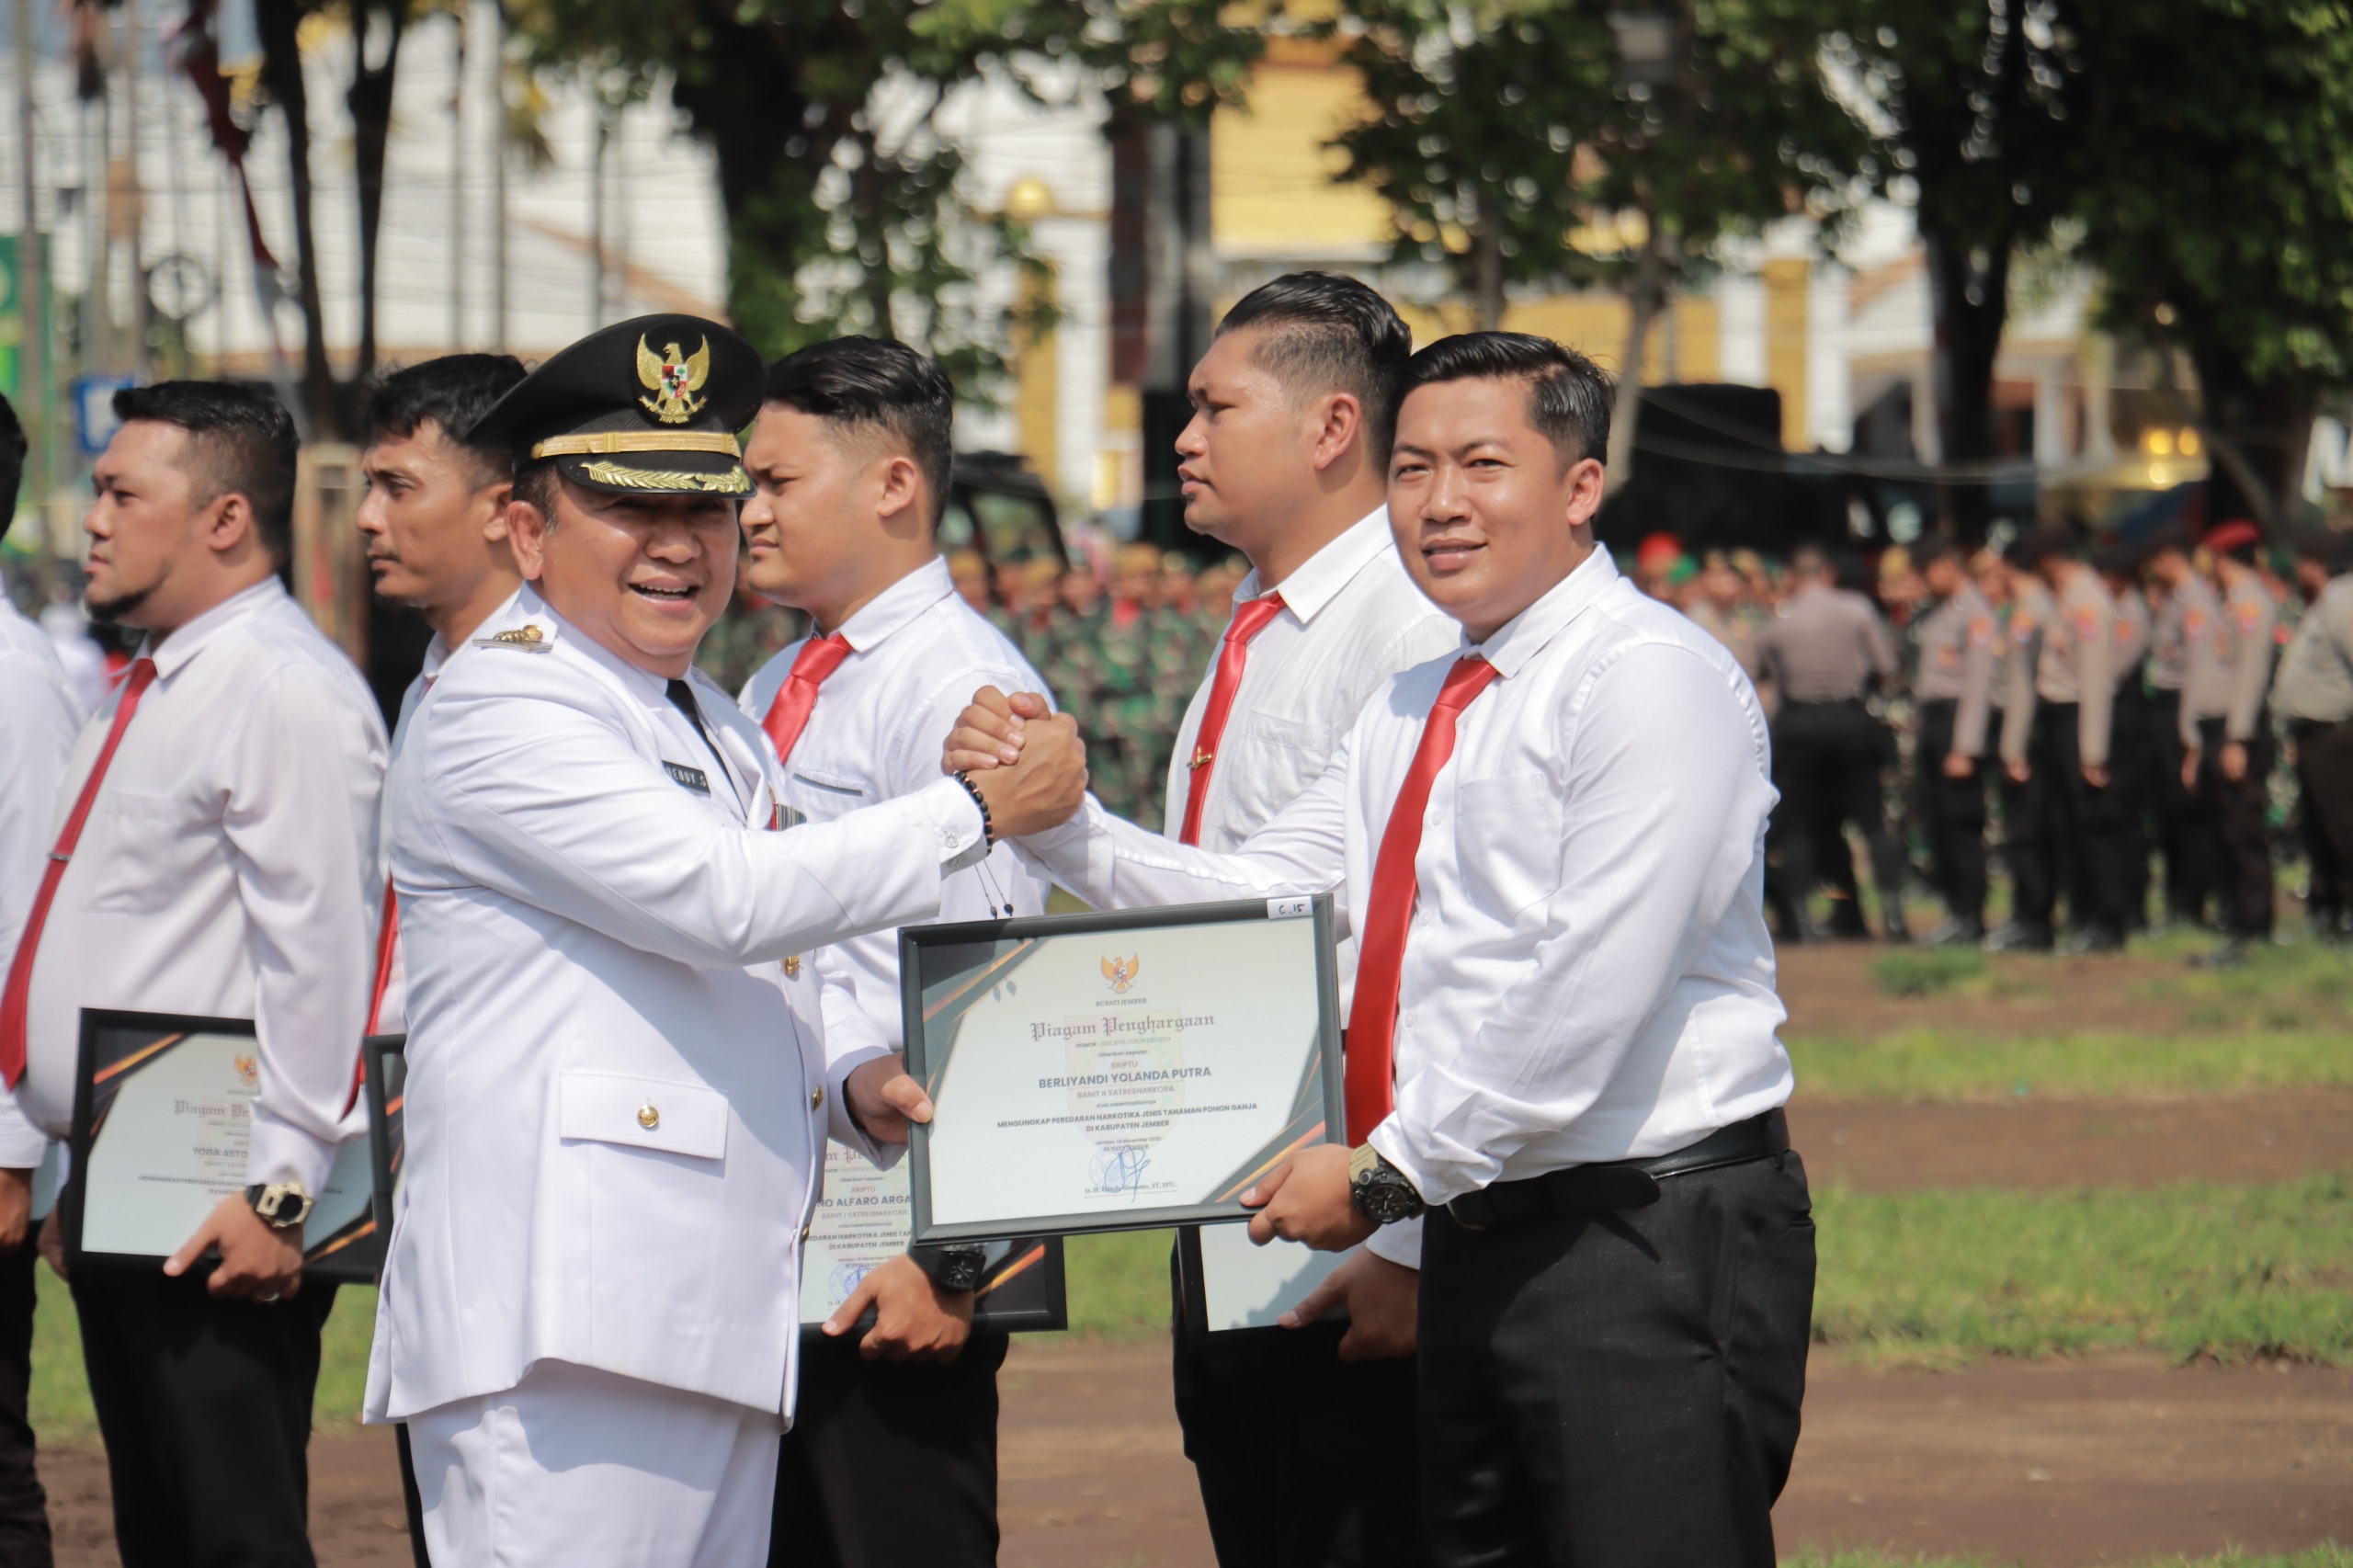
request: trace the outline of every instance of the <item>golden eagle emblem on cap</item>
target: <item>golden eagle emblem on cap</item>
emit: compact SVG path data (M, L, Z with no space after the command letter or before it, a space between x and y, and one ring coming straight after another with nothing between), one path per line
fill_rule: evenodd
M1140 954L1128 959L1107 958L1100 960L1102 971L1115 994L1123 994L1134 984L1141 969Z
M682 358L677 343L668 343L661 356L654 355L642 335L636 351L637 375L651 396L640 398L641 405L664 424L684 424L703 409L710 400L692 396L705 384L710 370L710 350L707 337L691 357Z

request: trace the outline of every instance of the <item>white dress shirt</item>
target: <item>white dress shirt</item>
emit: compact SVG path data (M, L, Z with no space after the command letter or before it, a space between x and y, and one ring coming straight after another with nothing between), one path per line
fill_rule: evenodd
M427 644L419 675L404 689L390 743L390 758L396 764L416 707L449 661L467 653L476 640L472 638L453 650L440 632L436 631ZM379 1033L400 1034L405 1030L405 986L404 965L396 929L385 994L375 1021ZM509 625L515 619L520 589L504 601L476 630L476 639ZM385 825L381 841L389 877L390 831L392 800L389 769L381 810L381 820ZM362 1108L355 1107L355 1114L364 1114Z
M158 669L122 738L47 919L31 980L27 1069L17 1092L28 1116L57 1137L69 1131L83 1008L109 1008L255 1019L260 1057L246 1181L295 1181L320 1192L334 1160L364 1018L381 894L377 851L379 797L388 744L373 697L347 656L320 632L273 575L140 650ZM110 727L119 693L84 728L56 793L50 834L61 828Z
M937 786L945 740L979 687L1044 693L1044 682L1009 642L957 595L946 562L936 558L890 586L847 619L838 631L853 650L823 682L777 791L781 803L801 821L827 824L863 807ZM1008 845L1001 845L985 861L947 878L940 887L938 920L992 919L1009 903L1021 916L1042 915L1050 885ZM896 931L886 929L850 937L829 949L851 973L859 1006L893 1051L904 1043ZM741 709L756 726L762 722L803 644L796 642L758 670L741 693Z
M668 700L666 681L621 660L560 619L527 589L507 619L529 642L474 640L480 651L452 661L415 710L392 779L392 858L409 976L404 1177L381 1297L366 1414L381 1421L516 1387L537 1362L558 1360L784 1415L793 1406L800 1255L827 1134L880 1156L848 1116L841 1080L883 1049L819 946L936 913L942 877L985 853L979 809L954 779L831 823L772 833L775 765L760 733L705 676L690 676L707 735Z
M56 790L86 712L47 634L0 594L0 976L12 962L54 841ZM50 1138L18 1108L14 1095L0 1088L0 1169L25 1169L40 1165Z
M1460 627L1423 596L1402 563L1384 506L1352 526L1292 571L1278 587L1284 608L1253 637L1210 775L1199 826L1199 846L1220 854L1234 850L1311 786L1325 769L1366 703L1399 673L1451 651L1460 642ZM1289 1248L1267 1256L1251 1247L1240 1226L1203 1227L1203 1266L1211 1275L1252 1280L1251 1296L1287 1305L1304 1294L1315 1264L1287 1290L1269 1291L1255 1278ZM1187 765L1194 751L1223 646L1221 642L1180 724L1166 790L1166 837L1177 837L1196 775ZM1370 1244L1376 1253L1411 1267L1418 1262L1418 1223L1386 1228ZM1357 951L1353 936L1337 943L1340 1016L1348 1016ZM1233 590L1236 606L1267 593L1256 569Z
M1774 803L1767 723L1750 683L1730 653L1680 615L1639 594L1600 551L1478 648L1500 676L1461 713L1454 754L1434 782L1415 862L1420 901L1404 954L1396 1051L1397 1107L1370 1139L1432 1204L1567 1165L1664 1153L1785 1103L1794 1080L1776 1031L1783 1017L1761 902L1766 821ZM1109 905L1340 892L1350 928L1362 927L1380 841L1452 655L1405 672L1364 710L1326 773L1231 857L1171 846L1091 807L1079 820L1024 843L1067 886Z

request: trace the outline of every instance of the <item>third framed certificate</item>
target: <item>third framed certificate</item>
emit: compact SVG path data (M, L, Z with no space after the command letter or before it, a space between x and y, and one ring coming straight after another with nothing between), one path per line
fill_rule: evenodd
M1340 1058L1331 901L1324 896L909 927L900 932L907 1062L936 1104L934 1121L915 1129L910 1153L914 1240L922 1243L1126 1229L1245 1219L1238 1196L1295 1151L1337 1137Z

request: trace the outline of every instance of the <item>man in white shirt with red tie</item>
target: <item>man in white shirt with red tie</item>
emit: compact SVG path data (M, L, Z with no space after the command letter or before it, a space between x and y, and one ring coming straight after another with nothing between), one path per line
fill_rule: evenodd
M0 967L11 963L53 842L54 799L75 737L87 716L48 634L0 593ZM31 1244L33 1178L47 1152L48 1134L27 1118L11 1095L0 1089L0 1562L46 1568L51 1549L44 1494L35 1469L35 1443L28 1415L30 1346L36 1308L35 1248ZM12 524L28 443L11 404L0 397L0 539Z
M526 375L520 361L508 355L468 354L438 358L393 372L376 385L365 413L361 470L367 487L356 517L379 599L419 614L432 630L421 671L404 690L392 734L391 756L396 759L415 706L450 659L465 652L475 634L513 601L523 583L505 526L512 488L512 459L504 442L469 439L474 425ZM396 904L387 878L385 913L380 926L366 1033L398 1033L404 1028Z
M1388 489L1394 537L1417 583L1463 627L1459 653L1404 674L1363 711L1325 775L1231 857L1173 847L1091 807L1076 823L1023 841L1061 881L1108 904L1132 904L1340 890L1359 949L1347 1058L1347 1141L1300 1154L1251 1191L1252 1234L1336 1249L1425 1213L1420 1307L1422 1496L1428 1558L1438 1565L1772 1565L1771 1513L1797 1439L1815 1256L1807 1186L1780 1111L1793 1087L1762 903L1765 825L1774 801L1766 722L1747 676L1714 640L1627 584L1592 538L1611 405L1608 380L1572 350L1522 334L1478 333L1443 340L1415 356L1404 379ZM1005 702L983 698L950 746L951 766L979 766L1019 744ZM1367 1447L1410 1440L1373 1431Z
M1275 278L1235 302L1188 381L1195 413L1176 440L1187 526L1246 556L1253 571L1236 588L1234 615L1179 727L1165 793L1168 836L1220 853L1233 851L1320 776L1363 703L1391 677L1454 646L1457 630L1409 579L1392 544L1383 502L1390 387L1411 352L1411 333L1380 295L1350 277L1307 271ZM1262 1254L1232 1225L1199 1232L1205 1294L1298 1307L1277 1322L1179 1337L1175 1349L1176 1403L1222 1568L1312 1568L1420 1562L1408 1452L1381 1462L1333 1452L1334 1433L1414 1425L1414 1316L1418 1238L1410 1225L1384 1234L1339 1264L1290 1244ZM1343 996L1356 960L1352 940L1339 953Z
M1043 690L1039 676L1003 635L960 597L935 538L951 478L954 390L937 364L897 342L847 336L808 347L773 364L744 459L754 487L742 510L752 589L812 616L813 632L756 672L741 695L745 712L762 724L782 764L778 801L791 820L818 823L936 784L939 742L979 687ZM996 1374L1008 1347L1003 1332L972 1327L981 1248L928 1249L873 1267L834 1309L821 1333L803 1335L797 1422L781 1445L771 1562L801 1568L887 1568L919 1560L939 1568L993 1568L997 1556ZM939 920L1041 915L1050 885L1006 845L940 882ZM886 928L836 943L826 951L851 974L859 1009L892 1051L904 1044L896 931ZM835 1146L830 1168L861 1157ZM877 1319L862 1335L856 1326L870 1308Z
M334 1163L359 1036L378 902L377 807L387 744L375 702L358 672L287 595L276 574L290 550L297 444L291 419L268 395L225 383L167 382L116 393L120 426L95 467L86 593L91 613L147 633L124 681L78 739L57 800L56 843L0 1002L0 1072L33 1119L55 1136L70 1130L82 1010L102 1008L254 1019L259 1049L244 1194L225 1199L161 1271L87 1265L72 1278L92 1394L110 1464L117 1542L126 1568L197 1562L308 1563L305 1453L329 1288L301 1286L302 1218ZM189 1271L208 1251L220 1256L208 1276Z

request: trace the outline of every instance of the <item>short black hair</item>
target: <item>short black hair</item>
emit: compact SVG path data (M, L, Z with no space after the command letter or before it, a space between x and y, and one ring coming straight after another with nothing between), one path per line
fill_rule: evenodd
M2126 579L2138 577L2141 562L2141 552L2127 544L2115 543L2097 548L2093 553L2093 563L2096 569L2105 575Z
M2353 572L2353 533L2323 527L2313 527L2300 530L2296 541L2296 553L2299 559L2311 561L2319 564L2332 576Z
M1606 461L1612 415L1613 380L1583 354L1543 337L1521 333L1482 331L1445 337L1412 355L1400 377L1397 405L1414 390L1433 384L1476 379L1520 380L1529 383L1529 423L1552 442L1564 468L1587 458ZM1385 451L1393 444L1395 412L1392 410L1390 437L1381 443Z
M1253 328L1267 334L1252 357L1302 400L1344 391L1357 398L1372 456L1385 465L1400 376L1412 355L1412 335L1391 303L1358 279L1342 274L1308 270L1286 274L1258 287L1237 301L1218 324L1215 335Z
M226 381L175 381L118 390L112 399L114 413L122 423L142 420L174 425L188 434L188 474L199 506L231 494L243 494L253 510L259 541L281 564L291 558L292 509L300 441L289 411L270 393Z
M489 483L512 474L512 448L504 437L476 441L472 434L484 414L527 375L520 359L507 354L459 354L441 357L381 375L372 385L363 417L363 445L412 437L428 421L438 426L444 440L466 453L482 483Z
M955 391L937 363L900 343L853 335L814 344L788 355L769 367L764 399L819 418L840 429L879 429L904 447L924 477L930 493L930 523L936 527L949 502L953 473L952 426Z
M2145 540L2141 550L2141 559L2144 563L2164 553L2178 553L2186 559L2193 553L2194 544L2187 529L2177 523L2159 528Z
M5 396L0 396L0 538L5 538L13 521L29 448L26 433L12 405Z
M2042 562L2052 558L2080 561L2084 551L2083 538L2075 528L2064 523L2051 523L2038 527L2026 535L2020 542L2017 559L2029 568L2039 567Z
M1923 535L1907 548L1911 562L1915 570L1922 570L1941 561L1954 557L1960 552L1951 537L1939 533L1928 533Z

